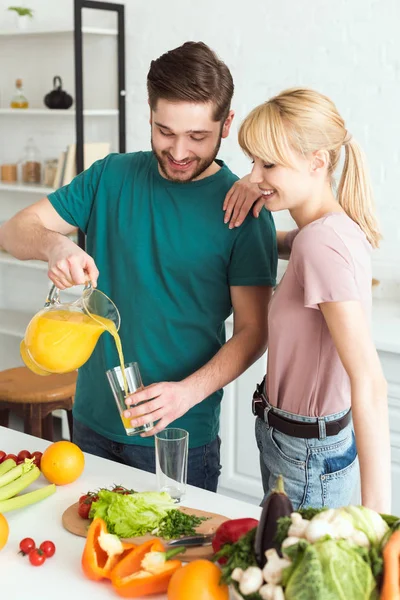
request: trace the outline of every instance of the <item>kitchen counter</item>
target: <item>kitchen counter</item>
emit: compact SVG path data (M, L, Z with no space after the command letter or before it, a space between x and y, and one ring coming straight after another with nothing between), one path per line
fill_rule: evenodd
M10 536L7 544L0 554L1 598L5 600L79 600L89 598L115 600L119 597L108 582L93 582L85 578L81 570L80 562L85 540L70 533L63 529L61 519L64 510L78 500L79 496L89 490L118 484L141 491L156 491L156 479L155 475L100 458L85 453L85 470L81 477L72 484L59 487L54 495L34 505L5 514L10 528ZM231 518L251 517L259 519L261 510L259 507L190 486L189 485L183 505L222 514ZM10 453L18 453L21 449L44 451L49 442L0 426L0 449ZM18 554L19 542L25 537L32 537L38 546L44 540L52 540L56 546L56 554L41 567L32 567L27 558ZM42 476L25 491L30 491L47 484L47 480ZM165 600L166 594L147 597L153 600Z

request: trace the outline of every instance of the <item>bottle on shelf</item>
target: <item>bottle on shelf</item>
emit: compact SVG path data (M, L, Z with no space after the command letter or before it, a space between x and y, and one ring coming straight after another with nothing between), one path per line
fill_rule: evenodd
M30 184L37 184L41 183L41 160L39 151L34 142L33 138L29 138L24 149L24 154L21 161L21 178L23 183Z
M13 96L11 100L10 107L14 109L26 109L29 105L28 101L23 92L22 79L17 79L15 83L16 88Z

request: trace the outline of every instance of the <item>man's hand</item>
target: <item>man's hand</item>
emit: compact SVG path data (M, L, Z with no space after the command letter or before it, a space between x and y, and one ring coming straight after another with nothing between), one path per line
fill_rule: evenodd
M192 388L183 382L162 382L147 386L142 390L136 392L126 398L126 405L133 405L123 414L127 418L132 418L131 423L133 427L138 427L151 422L159 421L149 432L141 434L141 437L147 437L152 436L166 428L169 424L185 414L193 406L197 403ZM132 406L142 401L149 401L144 405Z
M241 225L252 208L254 217L258 217L260 212L264 205L264 199L257 184L250 183L250 175L247 175L236 182L228 192L225 198L223 209L225 212L224 222L227 223L230 221L229 228L231 229Z
M88 254L68 238L64 236L61 241L48 252L48 276L58 289L62 290L77 285L84 284L88 281L92 282L93 287L97 287L97 281L99 273L94 261Z

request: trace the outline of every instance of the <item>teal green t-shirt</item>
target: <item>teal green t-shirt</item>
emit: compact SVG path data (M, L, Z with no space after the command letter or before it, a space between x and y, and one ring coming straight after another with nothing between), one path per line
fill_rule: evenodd
M225 196L237 178L223 162L217 173L201 180L184 183L171 182L160 175L157 160L151 151L126 154L113 154L95 163L66 186L49 195L50 202L62 218L87 233L87 251L94 259L99 270L98 288L113 300L119 310L121 318L120 334L126 363L138 361L144 385L164 381L180 381L209 361L225 342L225 321L232 311L230 286L275 286L277 255L275 227L270 212L262 211L258 220L249 215L242 226L231 230L224 224L222 207ZM128 444L153 445L155 439L126 436L105 372L119 364L114 342L110 334L104 333L87 363L80 369L74 406L74 418L109 439ZM211 442L218 434L222 389L192 408L173 424L189 431L190 447L197 447Z

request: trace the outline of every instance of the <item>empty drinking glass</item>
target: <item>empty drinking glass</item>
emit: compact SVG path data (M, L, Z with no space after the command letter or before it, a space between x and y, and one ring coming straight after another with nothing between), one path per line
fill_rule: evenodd
M171 497L180 502L186 490L188 455L188 442L189 434L186 430L177 428L168 428L155 435L156 461L156 470L158 486L159 491L164 491L169 493Z

